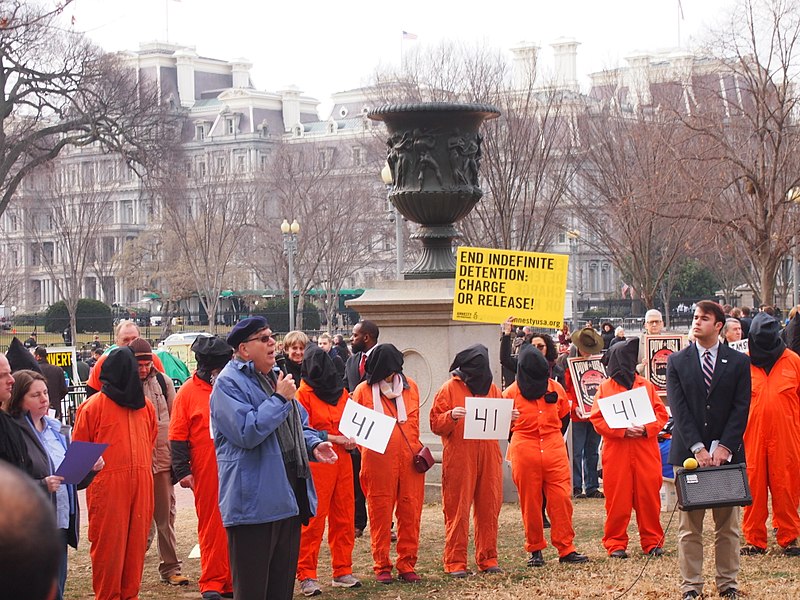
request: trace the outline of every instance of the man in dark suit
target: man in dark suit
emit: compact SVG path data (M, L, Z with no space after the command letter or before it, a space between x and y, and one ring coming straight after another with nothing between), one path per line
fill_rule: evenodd
M667 395L674 420L670 458L670 464L681 466L685 459L694 456L701 467L745 462L743 435L747 423L751 394L750 360L747 356L719 343L719 334L726 318L719 304L711 301L697 302L692 324L693 344L669 357L667 369ZM739 507L712 508L715 530L716 586L722 598L739 599L738 582L740 544L739 535ZM702 532L705 510L680 511L678 541L682 599L686 600L701 597L703 588L702 564L703 560Z
M351 345L353 353L347 360L344 379L346 387L351 395L359 383L366 380L366 359L377 344L379 333L379 328L373 321L362 320L355 325L352 332ZM355 511L354 520L356 537L361 537L367 523L367 516L365 498L360 482L361 454L356 451L351 454L353 465L355 500Z

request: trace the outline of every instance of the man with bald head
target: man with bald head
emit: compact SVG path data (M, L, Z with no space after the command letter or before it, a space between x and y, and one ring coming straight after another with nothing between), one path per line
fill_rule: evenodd
M0 571L0 597L34 600L52 600L57 594L57 575L63 549L61 536L56 527L53 507L34 481L15 469L0 461L0 505L3 509L0 513L0 563L3 567Z
M86 384L86 394L87 398L100 391L102 385L100 379L100 374L103 362L111 351L118 347L128 346L133 341L141 337L138 326L132 320L121 320L115 327L115 344L108 349L97 361L92 369L88 380ZM162 363L156 354L152 354L153 367L160 372L164 374L164 368Z

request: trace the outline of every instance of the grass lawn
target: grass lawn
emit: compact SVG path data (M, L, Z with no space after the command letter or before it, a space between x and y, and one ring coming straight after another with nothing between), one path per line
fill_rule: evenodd
M550 546L544 552L547 563L544 568L534 569L525 567L527 556L523 547L523 530L518 505L504 504L500 520L499 555L507 574L498 576L476 575L464 580L449 580L442 571L441 561L444 534L441 504L426 505L423 510L418 572L423 576L423 584L413 586L397 582L391 585L378 585L373 581L368 533L356 542L354 554L354 572L365 584L358 590L335 589L330 586L330 559L326 546L321 551L319 577L323 587L323 597L352 599L385 598L417 599L446 598L500 600L522 598L572 599L585 598L679 598L676 540L677 513L666 535L666 557L648 562L641 553L635 531L630 529L629 560L614 560L607 558L601 543L604 512L602 499L575 499L574 523L578 550L590 556L590 563L575 566L559 564L554 550ZM769 555L759 557L742 557L740 578L741 588L750 598L800 598L800 559L784 558L772 539ZM160 583L157 570L158 558L154 545L147 554L141 594L142 599L201 598L196 583L199 573L199 559L185 559L183 572L193 583L184 588L172 588ZM92 598L91 571L84 519L81 546L77 552L71 549L66 595L67 600L88 600ZM176 487L178 498L177 536L180 556L188 556L196 541L196 520L190 492ZM706 597L716 597L713 579L713 562L709 549L705 563ZM631 590L622 595L645 569L641 577ZM662 524L666 525L670 515L662 512ZM706 521L706 530L712 527L709 514ZM710 549L712 540L708 536L705 548ZM296 597L303 598L298 589Z

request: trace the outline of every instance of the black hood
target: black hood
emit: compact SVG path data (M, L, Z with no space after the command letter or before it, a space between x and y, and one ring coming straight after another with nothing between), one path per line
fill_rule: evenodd
M106 358L102 365L99 378L102 384L101 391L109 397L120 406L132 409L142 409L145 405L145 398L142 384L138 374L138 363L132 350L125 346L113 350Z
M371 385L385 379L390 375L394 373L401 374L404 360L402 354L396 347L391 344L381 344L374 347L367 360L365 367L368 377L368 383Z
M33 355L22 343L18 338L14 337L10 342L6 357L9 363L12 373L21 370L32 370L41 373L41 370L37 361Z
M450 367L451 373L460 377L468 387L471 393L477 396L485 396L489 391L493 380L487 347L481 344L475 344L457 353Z
M611 346L602 359L602 363L606 366L606 371L609 377L627 389L632 389L635 377L635 370L638 362L639 338L632 338L619 342Z
M516 376L516 381L524 398L531 400L535 400L543 396L547 392L549 377L549 366L543 354L536 348L529 344L523 344L519 349L518 366Z
M342 396L343 386L343 381L337 370L331 357L321 347L314 345L308 345L305 350L301 368L301 377L312 389L317 397L329 404L336 405Z
M786 347L780 336L780 323L773 317L764 312L760 312L754 317L749 331L748 344L751 362L755 366L763 369L768 373L783 353Z

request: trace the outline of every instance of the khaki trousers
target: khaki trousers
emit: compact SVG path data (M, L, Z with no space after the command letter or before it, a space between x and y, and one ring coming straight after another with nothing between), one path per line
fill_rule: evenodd
M176 514L176 502L174 492L174 486L171 479L171 471L167 470L153 474L154 490L154 514L147 542L148 549L157 533L157 546L160 560L159 571L161 579L166 579L173 575L181 575L181 561L177 558L176 538L174 525Z
M715 546L716 586L719 593L723 592L730 588L738 588L737 580L739 568L740 539L739 534L739 507L711 508L715 529L714 542ZM702 593L704 584L702 571L703 567L703 524L706 509L680 511L678 537L679 562L681 577L681 594L691 591Z

